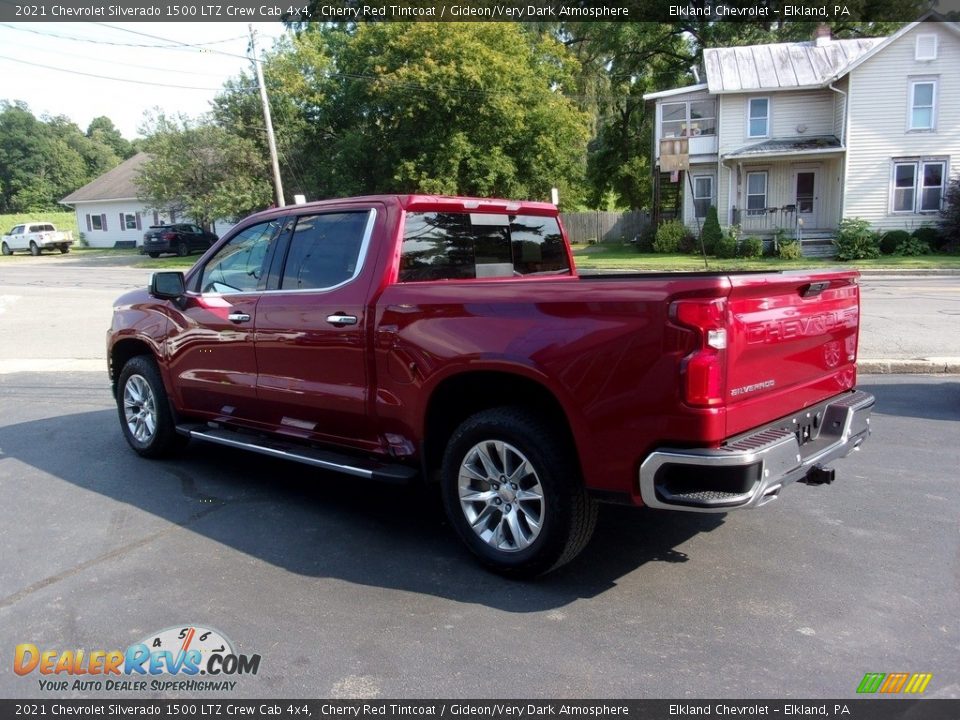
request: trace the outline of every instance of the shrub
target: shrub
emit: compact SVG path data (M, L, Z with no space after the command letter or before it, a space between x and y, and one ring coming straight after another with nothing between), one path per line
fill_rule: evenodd
M680 251L681 244L688 233L686 227L678 220L672 220L660 225L656 232L655 239L653 243L653 251L657 253L675 253Z
M738 243L735 235L724 235L714 244L714 254L719 258L733 258L737 256L737 251Z
M943 245L933 245L938 249L944 249L955 252L960 249L960 176L951 181L945 195L943 208L940 214L939 228L942 239Z
M763 257L763 242L760 238L751 236L746 238L741 241L738 252L738 257L750 259Z
M707 254L713 254L715 244L723 238L723 232L719 224L717 208L711 205L708 209L706 219L704 223L701 236L704 248Z
M912 233L913 237L927 244L928 248L939 249L946 244L946 240L935 226L921 226Z
M880 249L882 254L887 255L891 255L895 253L898 246L904 241L910 238L910 234L904 230L892 230L884 234L880 243Z
M931 248L928 242L916 236L907 235L897 246L894 253L899 256L917 256L929 254L931 252Z
M653 244L656 237L657 228L652 223L645 227L636 237L635 243L637 251L641 253L648 253L653 252Z
M867 220L860 218L846 218L841 221L834 243L837 250L837 259L843 261L874 258L880 257L880 243L878 234L872 231Z
M779 257L779 247L785 243L791 242L792 238L788 234L786 229L778 227L774 232L772 240L765 248L764 255L770 257Z
M788 240L780 243L779 248L779 258L786 260L797 260L802 258L802 253L800 244L796 241Z

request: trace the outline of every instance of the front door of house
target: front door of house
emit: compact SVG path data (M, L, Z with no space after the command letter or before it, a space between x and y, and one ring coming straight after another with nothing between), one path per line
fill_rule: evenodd
M802 219L804 228L818 228L818 181L816 169L798 169L795 173L795 203L797 211L797 218Z

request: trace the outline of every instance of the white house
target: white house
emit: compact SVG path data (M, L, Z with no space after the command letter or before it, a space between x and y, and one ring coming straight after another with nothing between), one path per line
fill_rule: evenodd
M842 218L863 217L877 230L912 229L935 221L950 177L960 172L960 28L930 13L888 37L834 40L825 25L812 41L711 49L704 50L705 83L645 95L656 103L655 182L657 198L679 197L683 221L692 228L701 223L710 204L717 206L721 225L740 224L744 233L767 237L779 228L810 241L830 237ZM668 174L664 172L684 149L689 170Z
M145 208L144 203L137 198L138 191L134 180L141 165L149 159L149 155L141 152L62 199L61 204L72 206L76 214L77 225L91 247L134 247L141 243L145 228L152 224L176 222L176 215L173 211L163 212Z

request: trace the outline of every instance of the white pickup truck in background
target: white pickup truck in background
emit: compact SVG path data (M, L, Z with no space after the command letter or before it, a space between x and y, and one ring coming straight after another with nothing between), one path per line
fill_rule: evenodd
M8 234L3 235L0 247L3 255L9 255L18 250L29 250L32 255L38 255L45 249L57 249L62 253L68 253L73 242L72 231L58 231L52 223L40 222L21 224L13 227Z

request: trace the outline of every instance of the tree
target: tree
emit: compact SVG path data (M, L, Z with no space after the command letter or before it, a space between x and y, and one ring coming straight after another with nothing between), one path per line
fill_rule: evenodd
M321 197L381 192L425 192L548 199L551 187L558 187L563 204L575 205L583 195L586 148L590 117L563 94L572 87L572 64L564 48L551 38L534 36L515 23L438 23L392 22L345 27L312 25L267 59L265 68L283 162L309 194ZM238 91L250 83L244 77L232 84L216 102L215 117L248 137L261 135L253 103Z
M58 201L70 193L118 164L120 159L111 146L84 135L74 123L64 116L36 118L25 103L0 101L0 212L37 212L56 208Z
M120 132L109 118L105 116L99 116L91 121L86 132L86 137L101 145L108 146L119 158L126 159L136 153L131 142L123 138Z
M219 218L237 218L268 206L272 195L266 161L254 144L210 122L195 122L183 117L172 118L159 114L149 120L145 128L148 136L144 149L152 156L142 167L135 181L147 206L159 210L171 208L193 219L197 224L208 227Z

